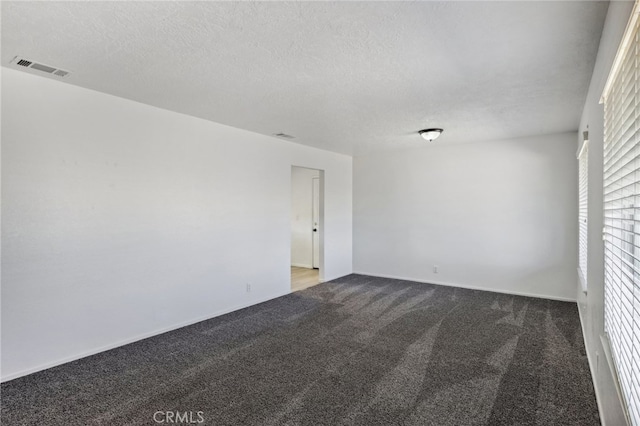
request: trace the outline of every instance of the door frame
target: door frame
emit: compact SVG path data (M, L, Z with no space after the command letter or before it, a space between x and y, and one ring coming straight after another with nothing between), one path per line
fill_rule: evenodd
M312 242L311 247L312 257L311 262L312 268L316 269L316 254L318 258L317 267L318 271L320 268L320 255L322 251L320 248L320 233L322 229L322 225L320 221L320 196L321 192L320 187L320 175L316 177L312 177ZM316 239L318 243L318 253L316 253ZM318 210L317 218L315 210L316 206ZM318 200L316 205L316 194ZM316 191L316 181L318 182Z
M320 283L324 282L325 258L324 240L325 234L325 171L317 168L297 165L298 164L291 164L289 176L289 214L291 215L291 211L292 197L291 192L293 183L291 177L293 168L300 168L318 171L319 187L319 230L318 234L319 242L319 260L318 277ZM289 228L289 235L288 239L289 243L289 251L288 268L291 268L291 231ZM289 272L289 288L291 285L291 275ZM312 260L312 267L313 265L313 258ZM291 221L291 217L290 218L289 224Z

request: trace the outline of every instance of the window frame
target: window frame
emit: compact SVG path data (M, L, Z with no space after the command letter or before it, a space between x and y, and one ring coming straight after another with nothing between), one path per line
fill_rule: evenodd
M602 342L609 361L629 425L640 426L640 113L640 38L639 1L636 0L606 83L600 102L605 104L603 158L603 205L604 277L604 324L605 332Z

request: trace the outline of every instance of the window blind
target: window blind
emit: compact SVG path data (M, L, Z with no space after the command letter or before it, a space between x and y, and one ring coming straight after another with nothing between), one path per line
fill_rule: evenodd
M637 9L637 2L605 91L604 186L605 328L608 337L620 387L629 418L633 425L640 426L640 155L638 122L640 110L638 88L638 57L639 49Z
M588 205L588 141L585 140L578 156L579 166L578 210L579 232L578 244L579 258L579 263L578 268L580 280L583 291L587 291L587 235Z

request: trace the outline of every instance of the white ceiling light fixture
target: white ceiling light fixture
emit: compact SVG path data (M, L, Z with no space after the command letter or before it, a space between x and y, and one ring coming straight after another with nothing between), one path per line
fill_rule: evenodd
M420 130L418 133L420 134L422 138L430 142L434 140L440 136L443 131L443 129L439 128L430 128L428 129Z

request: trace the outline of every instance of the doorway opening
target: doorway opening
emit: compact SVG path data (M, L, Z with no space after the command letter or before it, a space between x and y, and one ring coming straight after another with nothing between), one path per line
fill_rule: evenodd
M323 247L324 214L323 210L324 196L324 171L302 167L292 166L291 173L291 284L291 291L298 291L320 283L323 278L323 264L324 260Z

